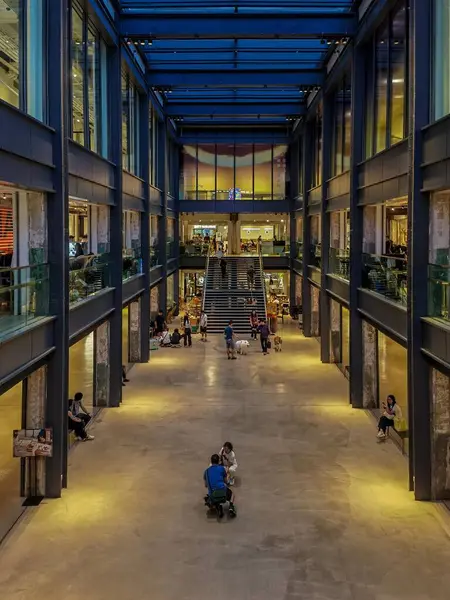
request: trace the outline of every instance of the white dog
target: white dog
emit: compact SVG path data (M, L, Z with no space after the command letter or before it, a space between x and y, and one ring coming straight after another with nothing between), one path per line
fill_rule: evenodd
M236 347L237 353L243 355L247 355L248 348L250 344L247 340L238 340L235 345Z

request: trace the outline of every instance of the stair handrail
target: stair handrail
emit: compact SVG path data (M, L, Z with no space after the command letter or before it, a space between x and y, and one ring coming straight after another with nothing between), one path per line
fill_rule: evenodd
M203 289L202 299L201 310L204 311L205 305L206 293L207 289L208 275L209 266L210 252L211 246L208 246L207 256L206 260L205 277Z
M264 311L264 316L267 320L267 314L266 293L265 282L263 266L262 253L261 244L259 244L259 248L258 252L259 258L260 271L262 286L263 291Z

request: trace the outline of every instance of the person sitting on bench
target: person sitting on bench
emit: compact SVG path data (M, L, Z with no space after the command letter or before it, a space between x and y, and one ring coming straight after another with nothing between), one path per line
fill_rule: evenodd
M94 436L87 434L85 427L85 423L80 417L76 416L72 413L72 406L73 400L69 398L68 415L68 428L69 432L73 430L77 438L83 441L89 441L94 439Z
M378 427L378 431L377 438L386 438L386 429L390 427L394 427L394 418L402 419L402 412L400 407L397 403L394 395L391 394L387 396L386 403L383 403L382 408L383 406L384 411L382 415L379 420Z

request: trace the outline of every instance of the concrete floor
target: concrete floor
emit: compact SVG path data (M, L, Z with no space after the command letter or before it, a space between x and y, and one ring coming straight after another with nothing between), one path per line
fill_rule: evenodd
M27 516L0 549L0 599L30 600L41 597L69 600L213 600L448 600L450 585L450 544L435 506L416 503L407 489L407 464L392 443L376 444L374 422L366 413L349 408L345 379L335 366L319 364L317 341L303 339L293 327L283 332L284 353L264 356L254 351L236 361L226 361L221 336L203 345L195 338L192 349L164 349L153 353L151 363L133 368L122 408L102 412L94 428L95 442L78 445L70 456L69 487L61 500L47 501ZM236 488L238 515L235 521L208 519L203 505L202 473L210 456L228 438L235 444L239 467L239 484Z

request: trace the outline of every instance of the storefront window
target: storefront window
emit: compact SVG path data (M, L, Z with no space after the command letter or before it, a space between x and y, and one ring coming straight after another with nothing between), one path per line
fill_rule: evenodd
M155 215L151 215L150 220L150 268L154 267L160 263L159 258L159 219L161 218Z
M346 307L342 306L342 358L341 363L344 374L349 375L350 365L350 316L349 311Z
M107 47L92 24L88 20L87 14L79 7L72 7L72 51L71 55L72 65L72 139L78 143L103 156L108 157L108 138L107 134L108 126L107 77Z
M37 119L44 120L44 103L45 93L43 65L44 55L45 19L45 0L9 0L0 10L0 99L27 112Z
M434 118L438 119L450 113L450 70L449 66L450 62L450 0L434 0L435 9L434 20L434 89Z
M186 145L182 147L180 161L180 198L188 200L197 199L197 147L193 145ZM199 185L198 199L205 199L202 188L203 184Z
M167 278L167 311L168 313L174 309L175 305L175 275L173 274Z
M378 330L378 349L379 397L379 407L383 403L390 394L394 395L401 409L403 416L408 424L408 398L407 375L407 350L402 346Z
M406 106L407 102L406 87L407 59L406 47L408 42L405 2L402 0L391 13L388 18L379 28L374 39L373 51L375 58L375 69L372 75L371 65L373 54L368 53L366 88L367 99L366 106L366 157L369 157L402 140L406 134Z
M273 177L273 200L282 200L288 197L286 186L287 185L286 172L287 157L288 147L285 145L277 145L273 147L273 165L272 169Z

